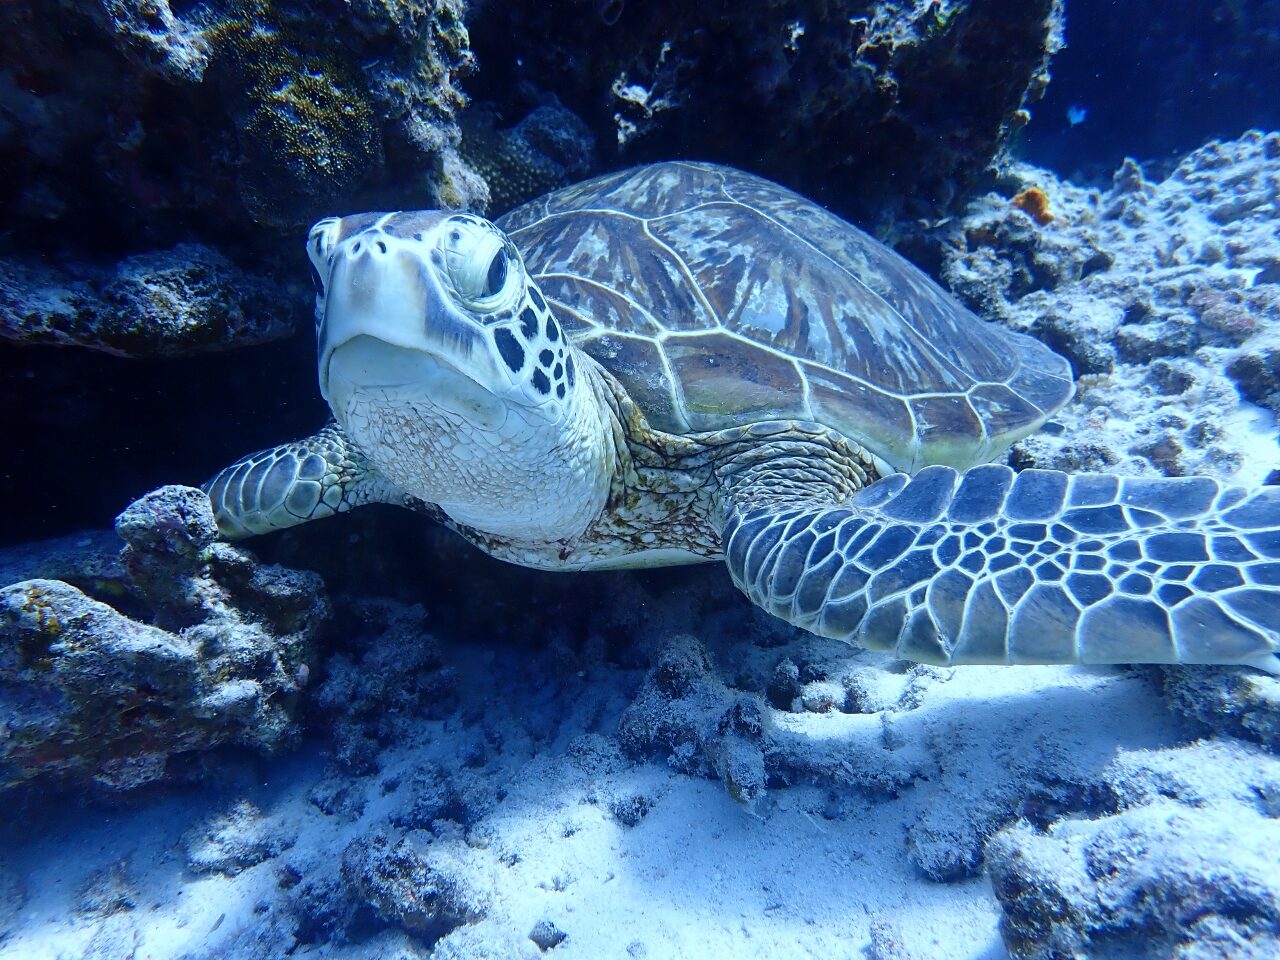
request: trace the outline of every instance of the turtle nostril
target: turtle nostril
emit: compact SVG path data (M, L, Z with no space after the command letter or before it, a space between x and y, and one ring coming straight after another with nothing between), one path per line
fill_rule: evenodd
M382 241L376 241L376 247L378 248L379 252L384 254L387 252L387 248L386 244Z
M352 254L359 254L361 250L362 246L362 242L358 242L353 245L352 250Z

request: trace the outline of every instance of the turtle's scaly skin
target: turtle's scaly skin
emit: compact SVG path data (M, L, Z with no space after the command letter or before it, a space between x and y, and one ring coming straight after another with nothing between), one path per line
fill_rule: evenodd
M760 607L806 629L932 663L1235 662L1280 672L1280 488L1226 489L1212 479L1125 479L977 464L1038 425L1071 395L1066 363L1029 338L984 325L902 259L797 195L742 173L701 164L662 164L604 177L526 206L506 220L511 236L477 217L439 212L369 214L318 223L307 246L316 270L320 384L338 422L314 439L249 457L209 482L221 529L231 537L286 526L375 499L420 507L496 557L548 569L654 565L723 558L738 586Z

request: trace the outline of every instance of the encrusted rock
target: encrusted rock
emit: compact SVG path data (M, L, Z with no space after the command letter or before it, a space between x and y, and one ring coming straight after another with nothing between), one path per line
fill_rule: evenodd
M750 696L734 694L716 675L706 650L693 637L683 636L671 640L646 678L644 686L621 718L618 736L625 750L635 755L665 754L672 765L689 773L714 776L722 780L736 800L751 805L763 797L767 785L763 748L764 721L760 705Z
M381 744L391 741L409 742L422 734L422 720L445 715L456 706L458 697L456 672L442 662L439 644L424 628L425 610L420 606L404 606L390 601L356 600L354 604L362 627L347 653L339 652L328 660L325 679L316 692L316 704L331 718L338 762L350 772L373 773Z
M131 605L143 603L140 591L128 576L120 557L120 539L113 531L96 530L0 549L0 585L33 579L56 579L69 583L96 598L123 601Z
M8 175L0 194L18 236L54 227L61 248L97 243L104 231L87 228L92 223L108 225L114 237L240 232L253 250L253 233L292 231L362 194L368 196L388 183L426 198L433 194L443 153L458 143L457 115L466 102L459 80L474 68L461 0L353 0L317 16L313 5L299 0L239 0L195 5L164 0L97 0L34 8L0 5L0 58L7 68L0 80L0 164ZM461 204L483 204L483 195L462 194Z
M308 793L308 801L326 815L335 817L344 822L356 821L364 812L367 802L362 782L334 773L319 781Z
M121 514L118 529L128 543L122 561L151 614L149 623L125 615L67 583L48 579L27 580L0 589L0 708L8 735L0 738L0 789L42 775L124 789L164 776L168 760L175 754L234 742L272 752L297 736L295 713L298 696L307 679L314 637L331 612L316 575L258 564L248 552L211 539L215 529L207 496L194 488L167 487L145 497Z
M417 771L408 785L404 800L390 821L399 828L430 830L437 820L447 819L462 823L468 818L464 803L455 786L442 767L433 764L425 769Z
M1202 721L1217 732L1258 742L1280 753L1280 677L1227 667L1171 667L1162 669L1165 696L1174 710Z
M1138 474L1238 476L1247 483L1260 483L1276 461L1276 448L1256 442L1242 425L1241 399L1280 410L1276 360L1280 353L1280 241L1275 232L1274 185L1280 173L1280 134L1251 131L1235 141L1210 143L1186 156L1164 180L1152 180L1134 161L1125 161L1108 189L1081 188L1060 180L1048 171L1020 163L1008 166L997 191L973 203L967 215L939 230L942 275L950 287L979 311L1037 336L1068 357L1079 379L1075 402L1055 416L1058 432L1037 434L1014 447L1017 465ZM1039 223L1015 202L1029 188L1045 194L1049 218Z
M463 119L461 153L471 167L484 177L489 189L489 214L495 216L551 190L584 177L595 168L595 143L591 131L579 117L556 103L538 106L513 127L501 128L494 111L472 107Z
M274 866L278 886L287 893L288 910L296 924L294 939L305 943L323 942L347 938L349 930L357 925L356 918L363 905L352 898L340 875L340 867L336 857L331 855L319 860L298 855L296 851Z
M232 876L274 857L293 846L297 834L282 829L251 802L242 800L225 813L216 815L190 832L184 841L186 863L191 870L202 873L217 872Z
M834 5L792 1L735 5L730 16L721 6L673 2L614 2L586 5L570 0L539 4L483 4L471 24L488 89L518 89L525 84L553 94L586 120L599 143L615 142L628 157L711 156L799 186L829 185L839 208L865 222L902 210L933 217L960 198L996 155L1009 134L1027 121L1026 105L1039 98L1048 80L1048 58L1061 44L1062 4L1054 0L997 0L993 2L869 0ZM939 105L940 91L964 90Z
M121 356L144 357L189 355L261 343L289 336L306 316L304 289L294 282L282 282L240 269L213 248L197 244L180 244L172 249L127 257L107 271L81 263L66 271L15 259L0 259L0 337L21 343L83 346Z
M411 832L394 842L379 833L360 839L348 846L342 857L342 878L354 898L368 905L385 921L428 939L437 939L458 926L483 919L489 899L476 885L476 874L470 869L468 848L463 844L433 840L429 834Z
M529 938L543 953L558 946L565 940L567 935L556 927L550 920L543 919L537 922L529 933Z
M97 872L89 878L79 895L78 910L82 915L89 917L104 917L118 912L135 909L139 897L129 877L126 863L121 861L112 864Z
M1276 872L1274 852L1280 842L1280 821L1240 807L1195 809L1163 798L1100 820L1064 820L1044 834L1022 822L998 834L986 847L993 889L1004 911L1000 929L1010 953L1020 960L1048 960L1079 956L1232 958L1266 958L1280 954L1280 872Z
M609 812L616 821L624 826L634 827L651 811L655 799L642 792L628 792L624 794L609 797L606 805Z

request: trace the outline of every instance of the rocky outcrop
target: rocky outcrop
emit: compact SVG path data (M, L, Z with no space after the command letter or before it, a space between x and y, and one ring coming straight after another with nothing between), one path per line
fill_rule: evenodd
M15 259L0 260L0 337L18 343L86 347L120 356L143 357L188 355L246 346L286 337L307 317L307 291L300 281L278 281L240 269L212 248L200 244L181 244L169 250L131 256L105 270L81 263L65 270Z
M1147 958L1267 958L1280 951L1280 876L1275 869L1274 851L1280 840L1278 806L1280 765L1275 758L1224 741L1120 760L1108 770L1113 811L1100 816L1074 815L1040 828L1024 820L999 833L986 847L993 889L1004 911L1000 927L1007 947L1017 960L1046 960L1071 956ZM1209 772L1228 764L1234 776L1223 779Z
M258 564L250 553L216 541L216 528L206 495L192 488L168 487L141 499L119 517L116 530L126 542L122 562L149 612L146 621L125 615L67 582L47 579L25 580L0 589L0 713L6 720L0 741L0 789L41 777L49 781L126 789L164 777L176 756L225 744L239 744L270 752L292 741L297 736L296 709L314 658L313 640L331 613L316 575Z
M1280 244L1275 231L1275 196L1280 177L1280 134L1254 131L1233 142L1213 142L1186 156L1166 178L1152 181L1134 161L1125 161L1107 190L1074 186L1039 168L1017 163L1007 169L999 190L974 202L966 215L938 232L942 276L951 288L980 312L1036 336L1070 359L1079 384L1075 402L1055 417L1060 429L1022 441L1014 456L1018 465L1137 474L1237 476L1257 484L1280 459L1276 446L1245 426L1240 399L1280 411Z
M465 101L458 82L473 66L461 0L347 4L343 17L316 16L311 4L272 0L221 0L193 7L160 0L75 0L38 11L8 4L0 13L0 112L0 169L6 174L0 192L18 223L29 223L37 234L93 220L112 223L111 236L177 237L194 226L198 235L260 227L291 232L377 184L394 180L401 195L451 206L483 206L483 182L456 168L457 116ZM63 247L102 239L79 231Z
M687 156L735 164L800 188L864 223L886 224L896 215L935 217L961 200L1009 138L1028 118L1026 107L1040 96L1048 79L1048 58L1060 45L1062 6L1057 0L869 0L843 5L800 0L759 4L602 2L588 5L561 0L543 5L485 4L472 23L478 56L484 68L474 87L481 99L528 88L553 94L584 119L600 143L616 143L618 163Z

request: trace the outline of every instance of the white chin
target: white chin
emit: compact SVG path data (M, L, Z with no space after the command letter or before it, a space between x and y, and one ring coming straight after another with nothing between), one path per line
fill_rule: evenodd
M508 405L493 393L442 360L423 351L393 345L373 337L361 335L336 348L329 357L327 398L335 414L348 408L353 397L375 393L381 398L425 401L487 429L495 429L503 423L508 413Z

